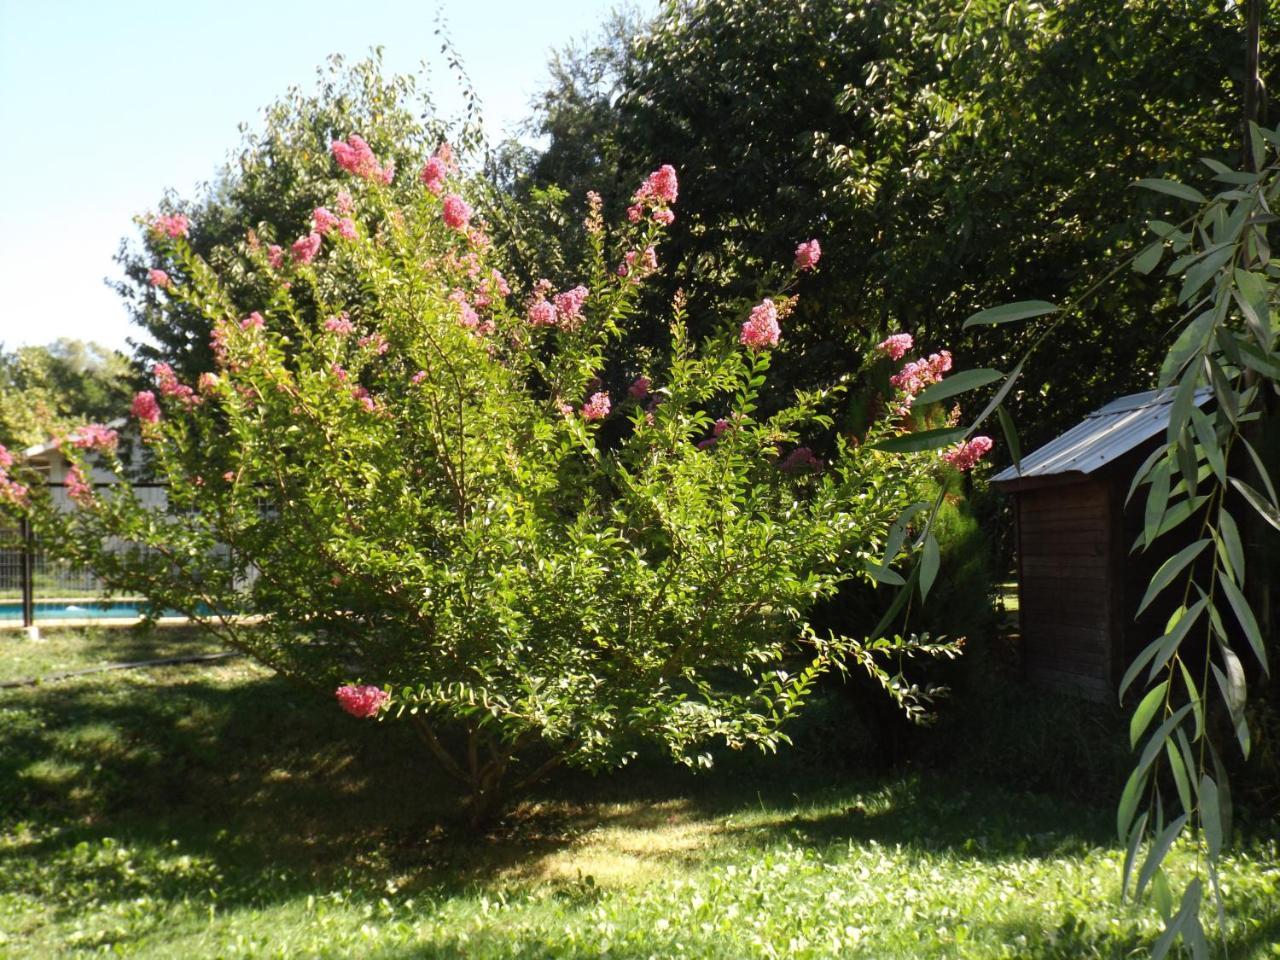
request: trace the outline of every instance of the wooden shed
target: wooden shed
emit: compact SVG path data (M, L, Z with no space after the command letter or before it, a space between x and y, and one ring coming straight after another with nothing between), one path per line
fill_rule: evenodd
M1029 678L1039 684L1101 700L1113 697L1127 664L1162 628L1169 611L1149 608L1136 623L1133 616L1152 574L1171 549L1163 542L1148 552L1131 554L1129 550L1141 532L1144 498L1137 494L1127 509L1124 502L1134 473L1161 441L1168 423L1172 392L1167 389L1122 397L1097 410L1073 428L1037 450L993 479L994 486L1012 494L1015 500L1020 622L1024 661ZM1210 397L1204 390L1195 399L1203 405Z

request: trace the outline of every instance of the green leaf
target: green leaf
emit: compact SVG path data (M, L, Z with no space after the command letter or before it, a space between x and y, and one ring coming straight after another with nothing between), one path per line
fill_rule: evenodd
M1053 313L1059 309L1055 304L1041 300L1030 300L1014 302L986 309L971 316L965 321L962 328L967 329L972 326L998 324L1028 319Z
M1151 481L1144 513L1143 537L1146 545L1150 545L1154 540L1167 507L1170 492L1172 464L1167 459L1158 463L1151 472Z
M1139 800L1147 782L1147 770L1143 768L1135 768L1131 773L1122 794L1117 810L1117 833L1122 841L1130 839L1129 828L1133 821Z
M1280 357L1272 353L1267 353L1251 342L1240 340L1239 345L1242 360L1245 365L1272 380L1280 380Z
M1135 749L1139 740L1148 727L1156 712L1162 704L1170 682L1166 679L1149 691L1140 703L1131 719L1130 730L1131 749Z
M1194 802L1186 767L1181 753L1178 744L1171 740L1165 743L1166 754L1183 810L1190 814L1194 808Z
M1165 930L1153 946L1151 956L1152 960L1164 960L1179 933L1185 933L1184 928L1197 918L1202 896L1202 885L1197 877L1191 881L1183 895L1178 912L1167 924Z
M1164 244L1161 240L1150 244L1134 257L1132 266L1135 272L1145 275L1150 273L1159 263L1164 253Z
M864 565L864 569L872 578L881 583L892 586L904 586L906 582L904 578L895 571L888 567L868 562Z
M1184 813L1165 828L1154 841L1140 871L1135 889L1135 898L1140 898L1156 869L1161 866L1170 848L1179 835L1189 819L1190 814Z
M1215 319L1212 311L1205 311L1184 327L1167 354L1162 364L1157 385L1163 388L1171 384L1192 358L1202 351L1215 323Z
M955 428L938 428L884 439L873 444L873 448L892 453L914 453L938 449L949 446L963 439L967 432L966 428L959 427Z
M1224 837L1218 784L1206 773L1201 779L1199 786L1200 821L1209 849L1210 858L1215 860L1219 857Z
M1189 187L1184 183L1179 183L1175 180L1158 180L1150 178L1135 181L1133 185L1144 190L1152 190L1158 193L1164 193L1182 200L1189 200L1193 203L1203 204L1208 202L1203 193L1193 187Z
M1020 443L1016 427L1011 416L1002 403L996 409L998 417L1006 443L1010 451L1016 471L1021 474L1021 452Z
M937 541L932 532L928 532L925 539L920 564L921 571L919 584L922 601L926 600L929 592L935 580L940 567L940 550Z
M1212 541L1206 538L1189 545L1164 562L1154 575L1135 615L1140 615L1159 593L1166 589L1184 568L1194 560Z
M1280 511L1273 504L1268 502L1261 494L1248 484L1235 477L1231 477L1230 482L1268 523L1280 531Z
M1226 595L1232 610L1245 633L1247 639L1265 674L1270 675L1266 649L1259 627L1250 605L1242 592L1230 578L1219 576L1218 582Z
M1122 873L1122 899L1126 896L1133 867L1138 849L1145 834L1145 829L1149 816L1149 812L1144 812L1134 825L1127 840L1125 856Z
M987 385L1004 377L1004 373L994 369L974 369L956 373L922 391L915 399L916 404L933 403Z

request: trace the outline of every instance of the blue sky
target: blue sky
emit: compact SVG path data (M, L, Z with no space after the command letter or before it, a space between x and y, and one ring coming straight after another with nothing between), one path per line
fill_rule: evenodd
M425 58L431 71L430 92L443 114L452 112L458 101L434 36L436 4L409 0L311 0L232 0L158 3L135 0L0 0L0 180L6 187L0 206L0 344L10 347L68 336L124 348L136 331L103 278L117 276L112 258L122 237L133 234L132 216L153 207L168 186L187 196L212 176L239 140L238 123L256 124L261 110L293 84L311 86L318 65L332 52L359 59L374 45L384 46L384 63L391 72L415 72ZM482 102L491 138L520 121L545 75L548 54L569 40L592 34L621 0L440 0L439 6ZM630 3L646 13L657 11L657 0Z

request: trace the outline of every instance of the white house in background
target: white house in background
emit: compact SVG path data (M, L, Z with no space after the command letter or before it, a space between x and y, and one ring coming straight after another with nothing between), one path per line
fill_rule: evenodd
M22 451L21 455L24 465L35 470L50 487L51 496L59 506L70 507L70 501L63 486L70 468L70 462L62 448L76 439L74 431L63 440L50 440ZM84 459L87 468L85 478L90 484L112 484L120 482L113 472L101 467L97 453L88 450ZM135 486L135 495L143 502L162 509L167 506L167 493L161 486ZM119 431L127 427L128 421L124 418L116 418L105 425L110 428ZM128 437L122 437L122 442L127 442ZM141 449L140 445L135 445L135 449Z

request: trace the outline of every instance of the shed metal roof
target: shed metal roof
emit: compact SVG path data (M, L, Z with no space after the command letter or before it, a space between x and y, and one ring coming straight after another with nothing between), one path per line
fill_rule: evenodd
M1090 414L1079 424L1022 459L1020 472L1012 465L992 479L997 483L1072 473L1088 475L1125 454L1167 428L1175 389L1168 388L1118 398ZM1203 405L1212 395L1210 388L1203 388L1195 394L1196 405Z

